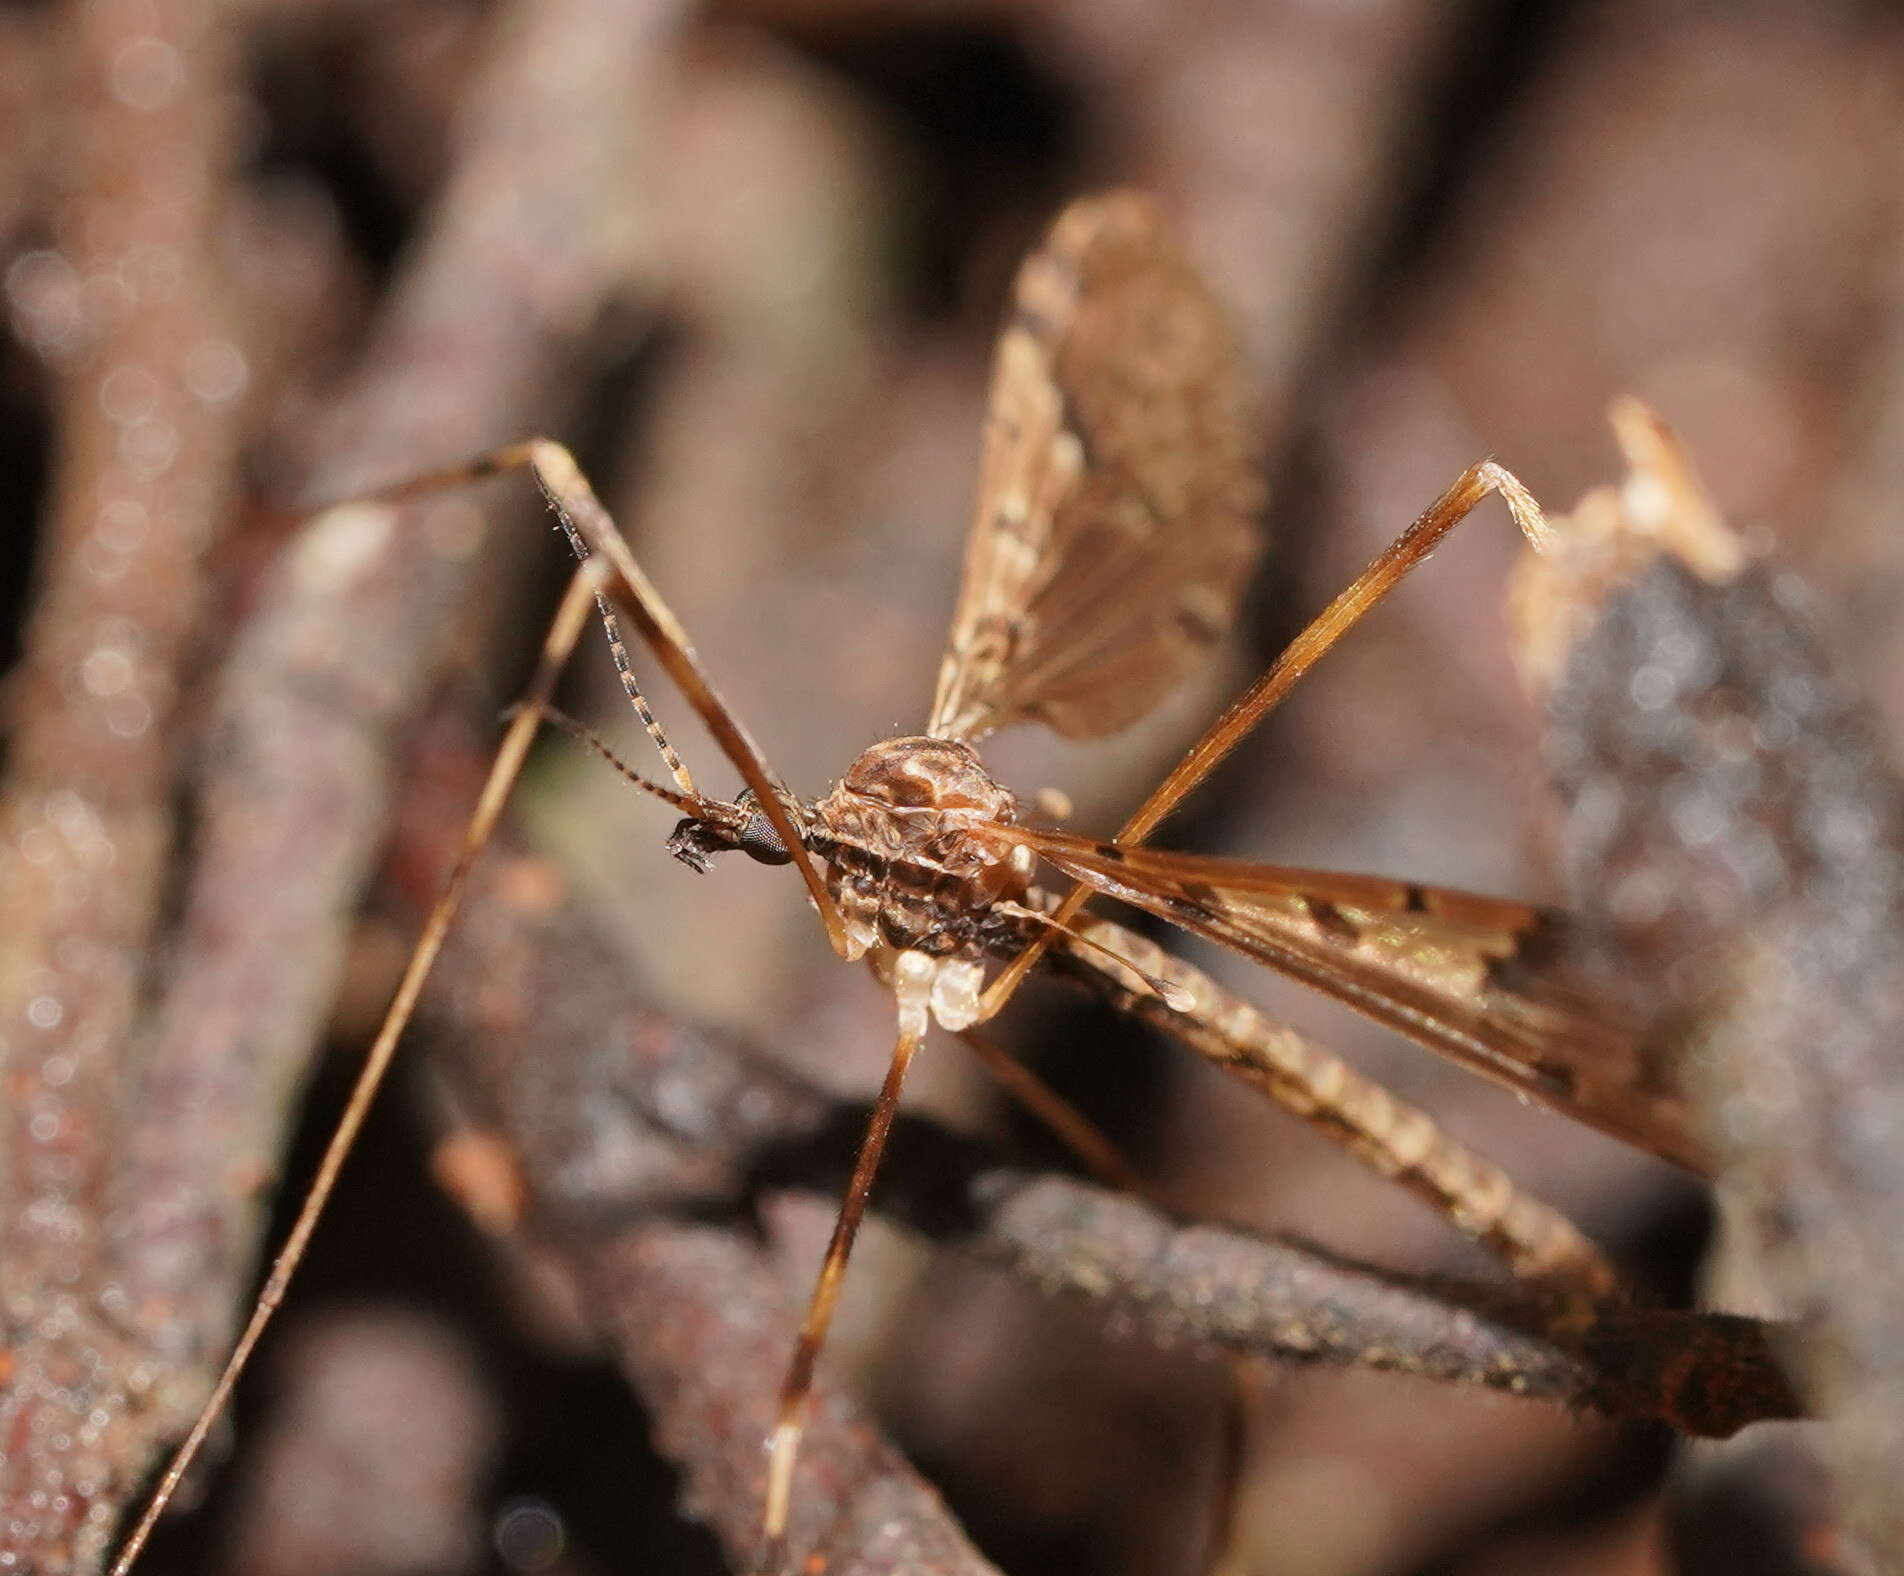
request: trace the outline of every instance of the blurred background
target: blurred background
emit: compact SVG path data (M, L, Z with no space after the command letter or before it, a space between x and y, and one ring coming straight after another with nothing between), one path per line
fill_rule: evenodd
M1730 521L1809 583L1826 641L1893 727L1904 714L1904 545L1889 505L1904 471L1904 19L1884 4L1504 0L783 0L691 7L650 0L78 0L0 6L0 594L7 689L11 874L57 784L79 783L117 853L56 924L11 907L6 945L99 995L10 978L31 1023L116 1101L139 1074L113 1047L186 1034L166 989L198 914L182 862L223 825L192 784L235 743L230 685L271 665L248 631L287 573L349 584L354 564L301 549L295 510L541 430L571 443L732 701L789 784L818 794L864 745L923 721L969 514L990 342L1013 267L1067 195L1119 182L1157 190L1237 323L1264 397L1272 552L1225 658L1134 735L1087 749L1010 735L987 754L1007 781L1069 793L1078 829L1108 832L1215 708L1468 462L1498 457L1553 511L1617 473L1605 402L1637 392L1677 424ZM429 1180L444 1153L426 1079L392 1089L195 1497L146 1570L704 1572L722 1567L647 1445L640 1403L593 1354L584 1317L557 1309ZM1251 1410L1239 1513L1246 1570L1268 1573L1774 1572L1840 1568L1803 1442L1768 1426L1717 1448L1385 1375L1295 1372L1264 1385ZM1002 1568L1114 1574L1205 1570L1223 1453L1226 1369L1198 1352L1161 1352L985 1268L876 1227L857 1259L830 1361L853 1379ZM1499 601L1519 540L1491 503L1284 706L1167 831L1171 846L1551 898L1538 726L1508 666ZM793 880L728 862L699 879L664 855L672 817L559 737L535 756L518 823L626 943L629 972L673 1013L753 1034L828 1088L863 1099L884 1069L891 1007L863 972L835 967ZM1485 1269L1448 1228L1239 1086L1054 985L1013 1008L1011 1041L1108 1129L1173 1206L1408 1269ZM531 486L520 478L461 492L420 517L381 578L295 637L384 706L387 749L447 705L491 729L521 682L568 566ZM1203 958L1223 979L1385 1079L1583 1223L1660 1300L1700 1296L1709 1206L1668 1168L1507 1096L1252 969ZM415 923L378 910L258 1016L331 1038L289 1168L307 1167ZM935 1045L916 1077L919 1108L1036 1151L1039 1142L955 1045ZM593 635L563 700L648 759ZM69 1174L31 1166L20 1116L8 1208L46 1190L88 1231L100 1207ZM802 1196L773 1211L791 1283L804 1287L831 1205ZM22 1032L6 1044L15 1111L55 1096L44 1047ZM257 1078L290 1112L296 1053L195 1074L200 1094ZM346 839L268 856L367 869L382 835L373 816ZM656 701L684 756L720 792L731 779L680 708ZM13 1313L49 1248L10 1225ZM62 1154L105 1175L126 1145L90 1126ZM116 902L76 964L71 929ZM1703 1293L1753 1313L1749 1285Z

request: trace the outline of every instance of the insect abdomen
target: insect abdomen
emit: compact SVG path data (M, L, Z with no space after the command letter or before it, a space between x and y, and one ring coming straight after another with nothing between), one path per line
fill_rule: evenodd
M1574 1287L1610 1292L1616 1280L1594 1245L1564 1216L1523 1192L1497 1167L1440 1131L1432 1118L1227 991L1206 974L1115 922L1084 913L1071 922L1090 945L1061 935L1052 949L1060 969L1109 994L1115 1003L1268 1092L1279 1103L1319 1128L1376 1170L1423 1196L1466 1232L1502 1255L1522 1277L1561 1280ZM1173 1006L1140 976L1149 976L1171 988Z

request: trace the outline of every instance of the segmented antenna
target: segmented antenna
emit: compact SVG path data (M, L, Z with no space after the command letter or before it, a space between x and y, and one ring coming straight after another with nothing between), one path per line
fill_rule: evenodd
M560 728L599 756L624 779L640 789L697 819L709 819L713 806L710 801L692 791L684 793L667 788L645 777L623 762L605 741L584 723L553 706L543 705L536 709L541 720ZM508 715L513 716L522 707L510 707Z
M702 797L684 763L669 741L647 702L633 673L630 656L621 633L618 620L606 597L598 591L596 601L619 680L626 696L658 750L681 792L698 800ZM578 561L589 559L590 551L584 538L555 492L550 489L537 471L536 478ZM630 777L636 775L621 768Z

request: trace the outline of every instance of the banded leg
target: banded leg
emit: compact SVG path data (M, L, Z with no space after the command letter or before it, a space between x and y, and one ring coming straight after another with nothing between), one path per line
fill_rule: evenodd
M395 1050L458 911L475 861L489 840L523 764L541 716L565 662L580 638L599 588L600 571L591 560L579 566L545 636L530 684L506 731L467 827L458 857L429 916L284 1245L277 1256L250 1317L201 1412L173 1456L113 1564L111 1576L126 1576L221 1412L269 1322L281 1304L393 1058Z
M1217 718L1120 829L1114 841L1125 846L1141 843L1248 735L1333 645L1397 586L1489 494L1500 492L1524 536L1538 550L1550 535L1539 504L1513 474L1490 460L1471 466L1289 644L1256 681ZM998 1013L1031 968L1088 900L1088 889L1078 885L1051 915L1052 928L1035 938L992 982L981 1005L981 1021Z
M1112 922L1085 915L1077 923L1094 947L1059 938L1059 958L1065 971L1108 993L1118 1006L1156 1026L1262 1090L1380 1174L1406 1186L1468 1235L1498 1255L1517 1277L1592 1298L1615 1291L1619 1278L1595 1245L1562 1214L1522 1191L1504 1172L1440 1131L1433 1120L1292 1030L1279 1025L1196 969L1146 939ZM1113 951L1137 970L1177 986L1173 1004L1105 958L1100 948Z

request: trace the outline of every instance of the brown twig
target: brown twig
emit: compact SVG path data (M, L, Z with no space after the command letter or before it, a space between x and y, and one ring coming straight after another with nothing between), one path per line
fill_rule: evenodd
M273 1406L255 1431L248 1430L240 1469L249 1487L215 1570L253 1576L319 1576L340 1571L379 1572L426 1569L450 1575L477 1570L483 1492L496 1467L499 1419L477 1349L453 1337L427 1312L356 1307L331 1308L279 1349L272 1367Z
M218 697L178 941L141 1058L137 1097L120 1067L168 842L170 729L178 656L201 603L190 570L232 483L237 442L212 248L231 90L222 62L231 42L204 6L175 4L155 12L93 7L74 26L76 195L68 213L84 315L37 345L68 367L59 530L30 664L17 682L6 878L9 1052L6 1308L34 1331L11 1330L4 1498L8 1553L47 1573L91 1565L156 1445L190 1418L248 1279L261 1181L271 1175L297 1079L329 1007L345 915L379 832L389 734L414 707L468 571L469 536L387 514L326 521L288 554L233 653ZM672 8L564 0L507 21L435 233L408 271L353 394L305 458L332 486L398 474L548 418L551 391L605 297L629 279L627 90L657 56ZM106 1287L108 1324L78 1328Z
M1570 1333L1568 1312L1511 1289L1390 1275L1331 1257L1311 1247L1213 1227L1180 1226L1138 1201L1065 1179L992 1177L985 1186L996 1196L984 1221L982 1245L1047 1290L1082 1295L1136 1321L1157 1340L1207 1343L1280 1360L1372 1368L1485 1387L1628 1419L1657 1419L1693 1436L1725 1437L1750 1422L1797 1415L1798 1405L1769 1351L1767 1327L1747 1319L1607 1305Z
M130 1326L141 1311L117 1283L106 1203L118 1169L137 1064L128 1052L170 854L176 714L204 596L201 559L226 521L239 411L221 368L239 357L217 245L230 156L233 67L211 7L196 0L161 0L149 7L69 10L55 40L64 182L52 215L56 248L37 254L13 291L25 332L57 370L58 457L47 555L25 660L9 692L11 745L0 846L0 1026L6 1098L0 1144L0 1297L9 1370L0 1409L0 1521L7 1555L22 1568L55 1573L96 1559L110 1530L114 1495L139 1468L148 1419Z
M249 27L277 13L300 29L295 83L267 62L255 115L257 193L338 208L297 274L238 235L233 246L326 324L291 376L308 412L313 369L356 354L361 304L423 196L463 165L484 117L513 154L491 195L533 161L546 192L516 235L465 229L513 263L466 267L460 305L426 217L398 288L437 268L440 328L379 333L377 382L392 396L292 443L306 472L343 460L374 479L563 417L541 394L495 392L569 364L560 351L511 363L534 289L588 270L596 219L683 212L717 242L679 273L736 280L727 368L775 367L685 399L682 356L645 360L634 421L598 388L591 429L627 432L628 493L657 511L640 549L672 594L689 596L662 535L685 534L745 609L727 622L682 609L795 783L815 783L879 725L913 716L946 599L966 495L987 291L1040 211L1077 182L1147 179L1180 211L1254 329L1275 404L1322 414L1361 529L1382 531L1481 451L1547 478L1601 465L1578 417L1612 387L1670 388L1736 501L1816 496L1885 291L1883 231L1896 29L1848 5L1677 14L1654 0L1627 0L1585 34L1496 7L1027 6L761 5L721 48L724 89L686 85L704 156L674 126L666 152L679 196L580 170L570 150L647 117L648 95L630 73L606 103L555 69L546 98L528 89L464 103L468 60L510 7L390 7L302 1L222 12ZM329 653L391 613L434 641L437 607L421 588L360 608L337 596L299 635L323 663L263 673L230 758L208 764L231 784L203 842L273 820L311 838L315 890L280 836L253 839L271 860L245 881L229 863L222 907L191 898L195 930L174 979L250 948L256 997L208 991L171 1031L205 1053L197 1110L143 1124L154 1148L195 1146L203 1163L159 1181L214 1189L209 1231L160 1232L182 1278L207 1246L206 1300L243 1257L244 1191L262 1187L274 1147L246 1112L285 1103L291 1057L248 1031L281 1007L302 1044L333 960L302 945L348 909L388 722L413 703L377 689L385 721L334 733L287 673L330 673ZM1370 680L1346 705L1323 674L1316 708L1210 799L1256 840L1196 843L1528 893L1539 879L1513 860L1525 750L1470 614L1492 591L1451 555L1389 624L1446 628L1446 644L1364 642L1343 660ZM1367 1567L1419 1564L1447 1538L1605 1447L1603 1435L1521 1407L1456 1405L1429 1387L1317 1383L1282 1393L1249 1499L1259 1538L1340 1550ZM1140 1458L1086 1483L1070 1439L1038 1433L1020 1398L1078 1343L1070 1311L1032 1319L995 1274L954 1267L928 1284L903 1337L918 1351L982 1351L953 1386L937 1362L906 1364L898 1404L985 1442L965 1463L998 1520L1059 1519L1145 1566L1168 1490ZM1289 1221L1386 1264L1441 1252L1424 1220L1330 1175L1230 1088L1044 1016L1035 1036L1061 1082L1070 1056L1103 1114L1212 1214ZM1626 1249L1660 1208L1658 1176L1513 1124L1512 1106L1453 1090L1431 1101ZM724 975L728 994L850 1085L856 995L814 980L806 916L783 902L798 949L763 967L713 971L691 944L679 975ZM77 298L52 242L6 275L19 344L57 356ZM1874 620L1892 604L1873 568L1894 538L1879 487L1861 554L1805 516L1813 575L1856 580ZM1194 1451L1200 1404L1178 1387L1184 1360L1068 1369L1065 1400L1171 1385L1169 1422ZM1340 584L1325 548L1302 563L1309 521L1351 561L1362 551L1332 511L1294 502L1277 572L1316 576L1280 617L1294 618ZM1129 760L1116 748L1012 779L1063 784L1099 826L1130 802ZM920 131L921 64L984 124L977 158ZM36 441L40 380L1 354L10 460ZM35 115L7 152L51 146L60 176L85 178L84 148ZM868 366L872 344L894 347L869 396L818 398L816 378ZM0 155L0 209L41 228L49 189L23 190ZM867 312L873 279L913 301L928 275L932 315ZM1354 1479L1329 1497L1283 1490L1313 1481L1318 1442ZM842 150L856 161L852 199L803 232L835 186ZM738 881L705 884L712 924L733 928ZM288 817L274 782L243 779L261 765L311 790ZM617 830L569 811L601 869ZM1331 335L1316 329L1352 275L1367 284ZM1395 205L1410 169L1433 175L1435 204ZM763 86L824 132L789 136L786 109L762 115ZM940 231L930 268L909 254L923 215ZM50 71L11 77L32 104L52 102ZM845 716L810 726L807 701L837 691ZM337 291L320 251L361 247ZM253 391L276 381L240 326ZM37 44L67 13L36 11L19 25ZM765 520L784 522L786 551L755 551ZM1395 1061L1418 1095L1433 1078L1403 1049ZM671 464L702 467L693 486L658 487ZM1385 357L1378 341L1397 322L1412 353ZM439 549L461 526L451 513L424 527ZM1406 423L1338 419L1376 404ZM339 82L391 84L370 105ZM335 807L353 816L340 869ZM980 1324L971 1287L1003 1304ZM1491 798L1484 757L1511 775ZM650 882L618 882L652 912ZM451 31L451 59L417 43ZM1396 1426L1411 1404L1437 1426Z

